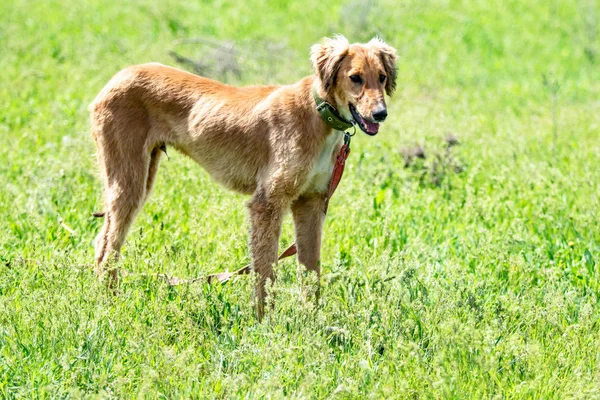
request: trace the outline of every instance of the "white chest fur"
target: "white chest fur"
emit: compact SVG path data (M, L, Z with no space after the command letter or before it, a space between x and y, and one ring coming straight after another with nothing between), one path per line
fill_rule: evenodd
M301 193L322 192L327 189L334 166L336 157L334 153L338 150L343 140L343 132L334 130L327 138L325 142L322 150L316 162L308 176L307 183Z

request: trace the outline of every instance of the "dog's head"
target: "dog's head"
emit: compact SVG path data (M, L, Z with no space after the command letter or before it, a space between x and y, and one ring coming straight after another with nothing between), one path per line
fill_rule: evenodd
M396 63L397 59L396 50L377 37L365 44L350 44L344 36L337 36L333 38L326 38L323 43L312 46L311 51L311 60L320 83L322 92L332 101L342 116L349 120L354 120L363 131L371 136L377 134L379 127L379 123L384 121L387 116L387 109L384 94L392 95L396 86Z

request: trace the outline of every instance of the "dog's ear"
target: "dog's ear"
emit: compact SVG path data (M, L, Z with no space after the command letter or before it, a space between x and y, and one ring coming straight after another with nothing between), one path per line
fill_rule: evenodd
M349 49L349 42L343 35L338 35L333 38L325 38L322 44L316 44L311 47L311 60L314 68L322 84L322 88L326 93L330 93L331 89L334 87L335 79L342 61L347 54Z
M375 48L378 52L384 66L387 76L387 80L385 88L387 94L391 96L396 88L397 70L397 66L396 64L398 57L396 54L396 49L388 45L379 37L374 37L368 44Z

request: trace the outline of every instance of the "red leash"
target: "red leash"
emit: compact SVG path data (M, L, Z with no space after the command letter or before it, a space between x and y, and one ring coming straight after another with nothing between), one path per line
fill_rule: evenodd
M325 206L324 213L326 214L328 207L329 201L339 184L342 178L345 166L345 164L350 152L350 141L351 135L345 132L344 142L338 154L330 180L328 190L328 194L325 201ZM208 282L211 283L217 280L221 283L226 283L232 276L247 274L251 272L251 265L249 264L234 272L225 272L212 274L207 277ZM279 255L278 260L286 258L296 254L297 250L295 242ZM198 278L190 280L180 280L176 278L169 279L170 284L175 285L183 283L190 283L199 280Z

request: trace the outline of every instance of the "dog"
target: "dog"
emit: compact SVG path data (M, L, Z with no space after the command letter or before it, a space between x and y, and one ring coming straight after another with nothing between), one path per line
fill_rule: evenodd
M235 191L251 195L249 202L251 267L257 275L255 293L258 319L264 315L266 281L276 279L273 269L277 262L278 244L284 213L292 209L299 265L320 276L320 252L327 188L337 154L343 143L343 128L356 124L367 135L376 135L387 114L385 94L392 95L397 84L396 50L377 37L365 44L350 44L344 36L335 36L311 47L311 61L316 73L290 85L235 87L156 63L131 66L117 73L90 104L92 135L96 143L101 177L104 184L104 224L95 240L96 273L102 278L106 273L113 284L118 280L118 272L112 265L118 258L127 233L136 215L151 192L163 148L170 146L193 159L205 169L214 180ZM325 104L334 117L333 124L320 114L317 104Z

